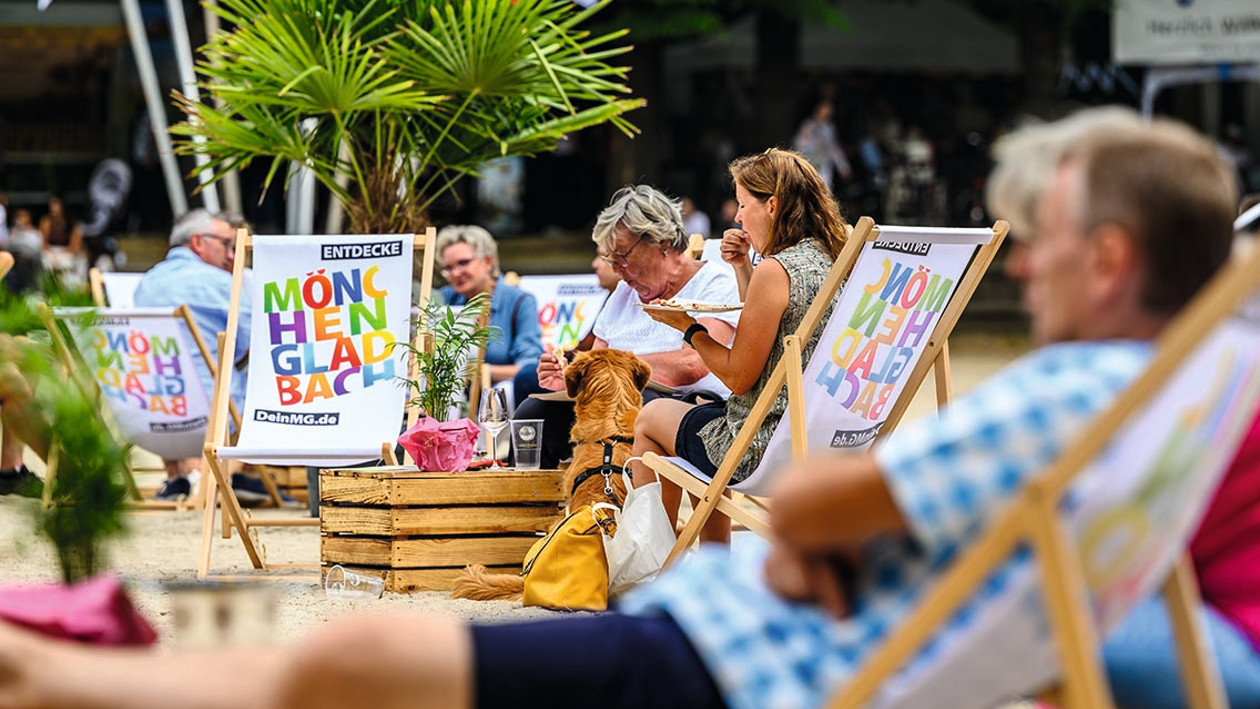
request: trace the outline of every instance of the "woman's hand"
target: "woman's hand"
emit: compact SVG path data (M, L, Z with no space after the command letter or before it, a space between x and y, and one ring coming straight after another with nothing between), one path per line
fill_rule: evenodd
M564 368L567 364L561 351L556 350L551 352L544 352L539 358L537 370L539 385L545 389L553 391L565 390Z
M735 265L749 261L749 254L751 247L749 235L741 229L726 229L723 234L720 250L721 258L727 263Z
M677 330L685 332L688 327L697 322L695 318L684 312L668 310L648 309L644 312L654 320ZM653 303L660 302L657 298Z

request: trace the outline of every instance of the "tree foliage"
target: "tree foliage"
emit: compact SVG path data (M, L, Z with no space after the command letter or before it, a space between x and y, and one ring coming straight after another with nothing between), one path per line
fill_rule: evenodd
M172 130L183 137L179 150L208 156L207 170L215 180L257 158L271 158L267 186L293 162L306 166L346 209L354 232L397 232L422 227L428 207L463 175L474 174L481 164L496 157L533 154L553 149L564 135L607 121L628 135L636 130L622 115L640 105L623 82L628 68L607 63L630 49L620 43L624 29L595 34L583 28L610 0L582 9L567 0L219 0L216 11L233 30L213 36L198 67L213 106L178 98L189 119Z

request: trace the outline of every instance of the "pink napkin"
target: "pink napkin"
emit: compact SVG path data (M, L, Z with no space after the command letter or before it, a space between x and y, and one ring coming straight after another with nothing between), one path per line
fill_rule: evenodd
M421 471L465 471L474 456L474 445L480 433L478 425L470 419L462 419L441 423L430 417L424 417L400 436L398 442L411 456Z
M118 579L112 576L97 576L72 585L49 585L0 588L0 619L40 632L48 636L101 645L149 645L156 642L157 634L145 618L135 610Z

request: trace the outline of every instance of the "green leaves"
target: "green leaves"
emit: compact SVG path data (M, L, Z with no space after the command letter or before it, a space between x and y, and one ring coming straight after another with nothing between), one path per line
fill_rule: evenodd
M85 372L78 369L68 371L53 353L44 322L36 313L37 302L5 294L0 300L0 369L19 378L5 383L28 390L30 395L8 405L20 405L26 443L45 456L50 471L54 471L50 492L51 506L35 508L37 529L54 544L65 583L70 583L89 576L102 569L104 541L124 531L122 515L127 488L125 484L126 450L110 430L101 414L104 403L99 401L96 386ZM85 305L86 294L64 291L54 280L46 286L45 295L50 305Z
M193 103L177 97L189 120L171 129L183 139L179 151L206 154L212 180L259 157L273 161L267 184L278 174L288 175L287 161L301 162L344 205L354 232L415 230L424 225L424 210L462 175L470 174L489 159L551 150L565 134L607 121L628 134L636 130L622 115L643 103L627 97L626 68L606 63L630 49L617 44L625 31L593 36L581 26L610 0L585 10L566 0L219 0L217 11L235 30L212 37L199 68L213 105Z
M479 374L471 369L476 366L477 360L473 355L484 348L489 341L498 341L501 337L500 328L483 324L488 316L492 295L483 292L473 297L459 310L433 300L428 301L415 323L417 328L431 337L432 346L419 349L408 343L396 343L396 347L402 347L414 358L420 378L401 380L417 395L409 401L435 419L445 422L447 413L460 398L471 377Z

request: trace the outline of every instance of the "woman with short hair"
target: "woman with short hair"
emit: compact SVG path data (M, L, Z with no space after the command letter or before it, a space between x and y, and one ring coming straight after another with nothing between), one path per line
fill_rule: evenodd
M476 225L454 225L445 227L438 232L435 248L439 257L441 273L449 283L439 291L447 304L461 307L478 294L490 292L489 325L499 328L500 335L486 344L483 361L488 365L491 383L513 382L513 394L517 402L539 390L535 374L538 358L543 349L536 300L532 295L504 281L499 265L497 244L488 231Z

